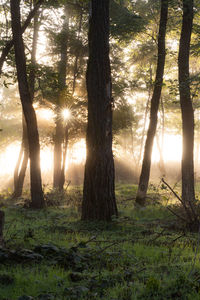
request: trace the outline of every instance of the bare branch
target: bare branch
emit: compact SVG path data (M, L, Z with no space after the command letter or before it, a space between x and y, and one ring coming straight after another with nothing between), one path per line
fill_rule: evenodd
M38 1L33 9L33 11L32 9L27 17L27 18L22 26L21 31L22 29L22 33L24 33L26 29L29 25L31 21L41 5L44 1L45 0L38 0ZM14 44L13 38L12 40L8 41L2 51L0 58L0 75L1 77L2 71L3 65L9 52L13 46Z

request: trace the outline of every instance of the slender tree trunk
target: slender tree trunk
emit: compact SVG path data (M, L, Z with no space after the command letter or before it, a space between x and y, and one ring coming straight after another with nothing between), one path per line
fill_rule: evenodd
M54 141L54 166L53 183L53 187L62 190L64 185L65 179L65 161L61 158L63 158L63 151L64 145L63 147L64 137L64 128L62 118L62 110L64 103L64 94L66 87L67 62L68 35L69 33L69 17L68 8L66 4L65 9L65 17L62 30L61 37L61 49L59 67L59 79L58 77L59 83L59 87L60 93L57 106L56 128L55 132Z
M110 221L112 215L117 215L117 209L115 197L114 176L114 163L112 149L112 92L111 75L109 55L109 0L91 0L89 31L89 56L86 79L88 98L88 120L86 141L87 149L87 155L85 168L82 210L82 220L101 220Z
M14 198L19 197L22 195L24 181L28 163L29 155L28 139L25 119L23 113L22 116L22 127L23 131L22 136L22 141L21 148L18 161L14 172L14 191L13 196ZM33 38L31 56L31 62L32 66L29 77L29 88L31 96L31 100L33 104L35 85L35 73L36 57L37 45L39 29L39 17L40 13L41 12L37 11L34 17L34 21Z
M21 196L22 194L23 187L26 171L28 163L29 153L28 143L27 130L26 124L24 116L22 118L22 123L23 133L21 147L18 160L15 168L14 175L14 187L13 198L16 198Z
M67 152L69 140L69 127L70 126L66 125L64 131L65 129L64 136L63 151L62 164L61 173L60 184L59 189L62 190L63 190L64 185L65 181L65 172L66 162Z
M40 208L44 206L44 199L43 195L41 178L40 161L40 153L39 136L37 126L36 114L32 105L32 101L29 89L26 70L26 60L23 41L22 36L22 31L20 19L20 0L11 0L11 10L12 28L14 44L15 52L15 58L16 62L18 83L20 96L24 115L26 121L28 138L29 147L30 165L30 172L31 194L31 206L34 208Z
M80 49L77 49L76 52L75 60L74 65L73 83L72 88L72 95L74 95L76 87L76 82L78 75L78 61L80 54ZM83 11L81 10L79 25L78 31L78 35L77 39L80 40L80 37L82 26Z
M189 63L190 43L192 30L193 20L193 0L183 0L183 15L181 36L180 40L178 61L179 71L179 85L180 99L182 118L183 149L182 158L182 200L186 206L189 206L192 210L193 203L195 199L194 182L194 165L193 160L194 138L194 113L191 98L190 92L189 73Z
M31 68L29 76L29 86L31 97L32 103L33 103L35 91L36 67L36 57L38 42L39 30L40 26L39 19L40 15L40 11L37 11L34 17L33 32L32 46L31 53Z
M156 76L153 93L151 101L150 116L150 120L145 146L142 167L136 199L137 203L142 206L145 205L145 201L149 180L151 163L151 159L154 137L156 132L157 122L157 117L160 99L163 81L163 77L165 60L165 39L167 22L168 10L168 0L161 0L161 9L159 30L158 41L158 54L157 65Z
M63 134L63 124L61 118L61 111L60 107L57 107L57 111L56 126L54 140L54 163L53 182L53 187L57 189L61 188L60 187L61 172L62 166L62 152Z
M18 158L14 171L14 187L13 198L17 197L19 197L15 195L18 193L16 193L18 181L19 170L23 156L23 146L24 148L23 141L23 137L22 140L19 154Z
M34 10L31 10L24 23L21 28L21 30L22 34L23 34L29 25L33 17L34 17L42 3L45 1L43 0L38 0L36 3L36 4L33 9ZM1 77L3 65L11 49L14 45L14 41L13 39L9 41L8 41L2 51L0 58L0 75Z
M162 177L165 177L166 172L165 167L163 155L163 148L161 143L161 146L160 144L159 137L158 133L156 136L156 140L159 153L160 157L160 159L158 163L158 166ZM161 142L162 143L162 140Z
M166 171L164 159L163 155L164 149L164 142L165 126L165 118L164 105L162 97L160 98L161 106L162 118L162 122L161 127L162 125L161 132L161 145L159 144L160 148L159 153L160 151L160 164L159 162L160 169L162 176L166 177ZM159 143L159 139L158 142Z
M137 172L139 175L139 170L140 162L142 157L142 153L144 141L146 126L148 113L149 109L149 105L151 94L151 88L149 88L148 98L146 104L145 110L144 121L142 134L140 146L139 155L137 167Z

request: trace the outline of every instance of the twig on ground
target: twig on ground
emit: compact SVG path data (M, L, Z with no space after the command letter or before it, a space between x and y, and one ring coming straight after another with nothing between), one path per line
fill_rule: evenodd
M166 207L168 210L178 218L187 223L187 220L176 213L171 209L168 207Z
M164 228L160 233L157 233L156 237L152 238L154 239L149 240L147 244L149 244L153 242L158 239L162 234L163 236L163 234L165 230Z
M132 197L130 198L124 199L121 201L126 201L135 200L136 198L137 197Z
M179 239L183 237L184 235L185 237L185 233L182 234L174 239L175 240L173 240L169 243L171 244L175 242Z
M120 241L115 241L109 245L100 250L95 253L93 253L97 255L102 253L109 248L120 243L122 243L127 241L131 242L129 241L134 242L134 240L118 240Z

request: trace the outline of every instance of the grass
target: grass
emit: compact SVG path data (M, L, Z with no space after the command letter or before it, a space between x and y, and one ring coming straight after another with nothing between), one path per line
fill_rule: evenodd
M53 299L59 300L66 299L104 299L108 300L151 299L200 299L200 264L199 255L196 251L198 234L188 232L176 226L177 220L166 208L167 197L166 191L158 190L155 186L151 187L148 206L144 209L134 208L134 200L130 199L135 197L136 186L117 184L116 191L119 209L119 218L114 218L111 223L97 222L80 222L80 208L79 210L81 196L79 187L69 189L67 194L49 193L47 197L52 207L38 211L23 208L8 201L8 206L4 196L6 220L4 233L6 241L6 249L0 248L0 300ZM165 196L160 196L161 191Z

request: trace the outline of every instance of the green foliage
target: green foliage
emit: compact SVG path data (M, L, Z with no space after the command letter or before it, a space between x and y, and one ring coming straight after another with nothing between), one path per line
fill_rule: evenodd
M14 206L5 209L6 214L5 237L6 247L0 249L1 266L0 277L0 294L2 298L15 300L22 299L86 299L132 299L199 299L199 288L200 264L198 259L192 268L197 235L187 232L183 233L175 227L176 221L175 217L167 210L161 196L160 204L149 205L144 209L134 209L134 199L128 200L136 194L137 186L117 184L116 189L117 200L120 210L119 218L115 218L111 223L97 222L82 222L78 220L79 213L74 206L79 202L75 200L79 188L73 189L69 188L60 206L39 211L35 211ZM150 194L153 198L156 193L163 193L167 191L152 184ZM52 197L60 196L55 190ZM69 203L71 197L71 208Z
M119 3L115 0L111 0L113 1L110 1L110 7L111 23L110 28L111 34L113 37L118 39L122 41L129 41L133 39L133 35L144 29L144 20L139 16L129 10L124 6Z
M39 92L40 90L43 98L48 100L54 103L56 103L58 96L59 89L58 80L58 73L51 67L46 66L38 65L36 71L36 76L38 84L37 84Z
M114 109L113 118L113 133L115 134L122 130L129 128L131 128L132 125L135 120L134 115L134 113L132 107L127 103L125 102L123 102L116 106L116 109Z

